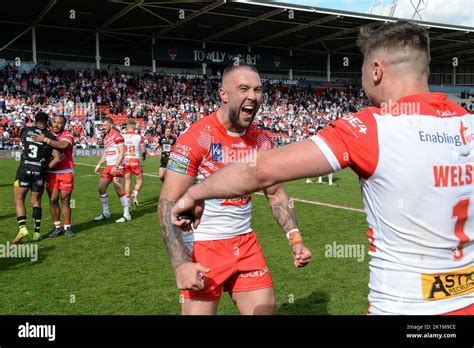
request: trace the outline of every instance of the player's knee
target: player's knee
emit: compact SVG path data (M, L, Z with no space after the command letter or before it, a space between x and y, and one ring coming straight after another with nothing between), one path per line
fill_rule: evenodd
M64 207L69 207L70 205L70 196L68 195L63 197L62 198L62 203Z
M252 314L257 315L273 315L276 310L276 301L275 294L272 287L266 288L259 291L260 292L259 296L255 298L253 305L253 309L251 310Z
M20 203L24 201L24 197L20 194L16 193L14 195L14 199L15 203Z
M37 197L33 195L32 195L31 199L31 203L33 207L40 207L41 205L41 198Z
M274 294L272 294L267 297L256 303L254 308L253 310L253 314L258 315L271 315L275 314L276 308L276 300Z

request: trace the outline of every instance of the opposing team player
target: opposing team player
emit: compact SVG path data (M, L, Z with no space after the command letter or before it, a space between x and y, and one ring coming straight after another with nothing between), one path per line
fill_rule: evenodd
M219 110L194 123L188 131L180 136L170 156L167 175L160 195L159 210L162 234L175 271L177 284L184 296L182 314L216 314L218 303L223 290L229 292L241 314L274 314L275 302L272 278L251 225L252 197L245 193L234 199L217 199L206 201L206 210L201 225L192 232L183 232L171 223L171 207L196 180L201 180L234 161L254 161L256 152L272 148L272 141L252 123L262 101L262 88L260 76L254 67L246 65L228 67L224 70L221 87L219 91L222 103ZM274 216L291 243L295 267L302 267L310 261L311 253L304 245L298 228L293 204L282 185L275 185L264 190Z
M124 141L126 150L125 151L125 192L127 197L131 198L133 204L138 208L138 195L143 185L143 170L140 161L140 157L144 162L146 159L146 150L143 137L136 132L136 122L131 118L127 123L126 131L123 134ZM130 195L131 184L132 180L132 174L136 176L136 183L132 194Z
M166 170L172 147L176 142L176 138L171 133L171 127L166 126L164 136L160 137L159 142L158 142L161 147L161 156L159 172L159 179L163 182L165 178Z
M67 237L71 238L75 236L71 228L71 209L70 205L72 192L74 188L74 164L73 157L74 135L69 131L65 130L66 120L63 115L57 115L53 117L52 129L52 133L58 140L48 140L44 134L39 134L33 137L35 141L46 142L53 148L58 149L62 151L61 161L53 168L48 170L46 187L50 201L50 205L51 213L54 225L54 229L48 234L48 238L57 237L64 233ZM61 209L64 220L64 230L61 226ZM59 203L61 198L62 207L60 210Z
M123 216L115 222L121 223L132 220L129 212L130 202L124 191L123 185L124 169L124 162L125 150L124 139L118 130L114 128L113 120L108 117L103 120L102 128L105 133L104 142L104 152L95 169L95 173L99 174L100 168L105 161L106 166L100 177L98 190L103 209L102 214L95 218L97 222L108 218L111 216L109 208L107 189L112 181L116 192L120 199L121 204L123 208Z
M32 215L34 223L34 232L32 238L33 242L41 239L40 231L42 215L41 200L46 181L46 172L47 168L53 168L60 160L60 152L51 148L49 144L55 137L47 131L49 116L42 112L35 114L35 124L31 127L27 127L22 130L20 135L22 148L20 164L17 171L14 186L14 198L19 231L12 243L19 243L30 234L26 227L26 211L24 201L27 193L31 188L31 193ZM32 136L36 134L44 134L46 138L45 142L33 141ZM51 158L51 154L54 158L48 163Z
M306 140L258 155L256 165L234 164L219 171L198 185L192 187L174 208L173 221L178 225L189 223L189 219L177 220L182 211L192 210L198 225L203 199L236 197L282 182L312 176L320 176L349 167L359 175L367 220L370 251L369 314L421 315L440 314L474 314L474 204L470 201L474 195L474 116L441 93L430 93L428 86L430 54L428 32L420 26L406 21L383 24L380 28L362 27L357 41L365 58L362 68L362 85L373 106L335 121L316 135ZM204 214L201 224L205 224Z

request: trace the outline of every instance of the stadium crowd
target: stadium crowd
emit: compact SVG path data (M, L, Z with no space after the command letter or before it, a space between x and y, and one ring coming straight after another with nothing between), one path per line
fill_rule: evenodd
M0 147L7 148L17 145L20 129L26 125L31 125L33 115L40 110L50 114L63 114L69 121L68 127L74 134L77 146L84 148L96 148L102 144L102 135L97 124L103 116L122 116L117 120L124 123L128 117L136 118L148 148L152 150L162 134L166 124L171 125L177 137L194 122L219 107L218 91L220 76L213 77L146 73L140 76L133 73L120 71L68 70L37 68L28 73L21 73L15 67L7 66L0 70ZM356 112L368 104L365 94L359 87L351 85L337 89L317 89L299 84L288 85L272 80L264 80L264 94L263 103L255 121L260 128L269 132L277 146L306 138L314 133L330 121L340 117L345 113Z

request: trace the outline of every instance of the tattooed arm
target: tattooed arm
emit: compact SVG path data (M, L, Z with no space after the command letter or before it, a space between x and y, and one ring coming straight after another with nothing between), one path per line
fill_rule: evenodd
M175 269L187 262L191 262L192 261L185 248L183 242L182 233L181 229L171 224L171 210L175 203L175 201L169 200L160 196L158 207L162 237L170 257L173 268Z
M158 212L160 223L162 237L175 271L177 286L181 289L190 289L197 290L201 289L203 285L198 281L198 273L201 272L207 273L209 269L197 263L193 263L191 258L188 254L183 243L182 230L171 223L171 210L176 201L184 194L194 181L194 177L177 173L169 170L162 188L158 204Z
M281 185L276 185L263 190L268 200L270 206L272 210L273 215L275 219L285 234L289 233L291 230L298 229L296 216L294 208L294 203L290 198L287 193Z
M277 184L268 188L264 190L264 193L272 210L273 215L278 224L279 224L285 235L291 231L291 230L298 229L296 216L293 202L290 198L285 190L282 185Z
M285 235L289 240L293 250L293 256L296 267L303 267L311 260L311 253L304 245L298 228L296 216L294 208L294 202L290 198L282 185L278 184L269 187L264 190L265 195L268 201L275 219L280 226Z

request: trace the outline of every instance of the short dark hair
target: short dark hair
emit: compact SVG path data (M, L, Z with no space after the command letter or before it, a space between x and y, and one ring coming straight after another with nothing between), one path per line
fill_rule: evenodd
M357 44L365 58L378 49L383 49L391 53L393 60L398 63L410 61L416 66L420 65L420 69L424 72L429 72L430 54L430 41L428 32L421 26L409 21L401 20L396 22L386 23L377 28L371 25L361 27L357 40Z
M242 63L237 65L233 64L228 65L224 70L222 76L222 78L223 80L225 76L233 71L240 69L247 69L259 74L259 72L255 66L248 64Z
M38 112L35 116L35 122L48 122L49 120L49 115L43 112Z

